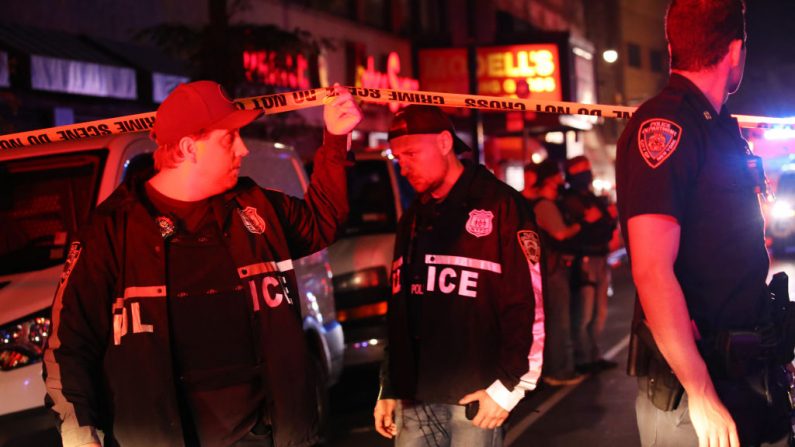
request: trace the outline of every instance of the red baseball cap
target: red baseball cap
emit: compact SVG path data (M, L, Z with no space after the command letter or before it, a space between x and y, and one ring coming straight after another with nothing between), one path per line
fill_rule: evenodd
M218 129L238 129L250 123L262 114L259 110L239 110L224 92L222 87L218 83L211 81L196 81L194 82L181 84L174 89L157 109L154 126L150 135L159 145L176 143L184 136L197 134L203 131Z

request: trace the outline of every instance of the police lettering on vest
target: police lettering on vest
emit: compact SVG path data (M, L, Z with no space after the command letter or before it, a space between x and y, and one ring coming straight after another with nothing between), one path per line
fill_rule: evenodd
M473 298L477 298L477 284L478 272L461 269L459 274L454 268L448 267L443 268L437 271L437 266L428 266L426 289L430 292L437 290L445 294L451 294L457 290L458 295Z
M250 279L248 282L255 313L261 309L261 303L271 308L275 308L283 302L284 294L280 293L281 289L281 285L279 281L275 276L262 276L261 282L257 279Z

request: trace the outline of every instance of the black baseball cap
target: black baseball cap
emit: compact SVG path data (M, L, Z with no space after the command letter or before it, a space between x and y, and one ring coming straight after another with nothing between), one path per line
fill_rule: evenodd
M454 126L446 114L439 107L424 105L410 105L396 112L389 130L388 137L389 140L405 135L424 134L437 134L443 131L449 131L452 136L454 153L459 154L471 150L469 146L460 139L456 134Z
M535 186L539 186L547 179L554 176L562 173L558 162L548 158L538 163L533 165L533 169L537 175Z

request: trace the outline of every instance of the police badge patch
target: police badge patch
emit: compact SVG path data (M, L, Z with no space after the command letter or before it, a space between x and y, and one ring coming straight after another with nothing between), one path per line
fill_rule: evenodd
M494 216L491 211L481 210L472 210L469 214L469 219L467 222L465 227L467 231L474 236L479 238L491 234L493 228L492 221Z
M244 209L238 211L244 225L248 231L254 234L263 234L266 228L266 224L263 218L258 213L256 208L249 206Z
M661 165L676 149L680 141L682 133L682 127L673 122L665 119L656 118L647 120L642 123L638 132L638 146L642 157L647 164L653 169Z
M535 232L530 230L522 230L517 232L518 241L526 258L532 265L536 265L539 261L541 252L539 235Z
M159 216L155 219L163 239L168 239L176 234L176 226L173 220L166 216Z

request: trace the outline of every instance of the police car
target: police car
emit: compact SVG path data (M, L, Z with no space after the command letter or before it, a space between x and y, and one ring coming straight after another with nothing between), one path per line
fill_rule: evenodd
M345 366L372 363L382 361L387 335L386 315L387 302L391 295L390 274L398 220L415 194L406 179L400 175L398 166L388 150L376 149L356 154L356 164L348 170L348 183L350 210L348 222L340 239L328 248L334 280L337 317L343 327L346 342L344 361Z
M81 225L86 222L95 206L109 196L125 177L151 164L154 143L143 133L96 138L0 151L0 295L0 447L60 444L52 416L43 406L45 390L42 378L41 357L51 331L50 308L70 240ZM294 262L300 290L304 328L319 369L327 375L327 387L336 382L341 372L344 344L342 330L336 319L330 270L326 249ZM244 138L251 154L243 160L240 175L252 177L258 184L301 198L307 187L306 173L293 150L283 145ZM326 390L320 389L321 402L325 402Z

